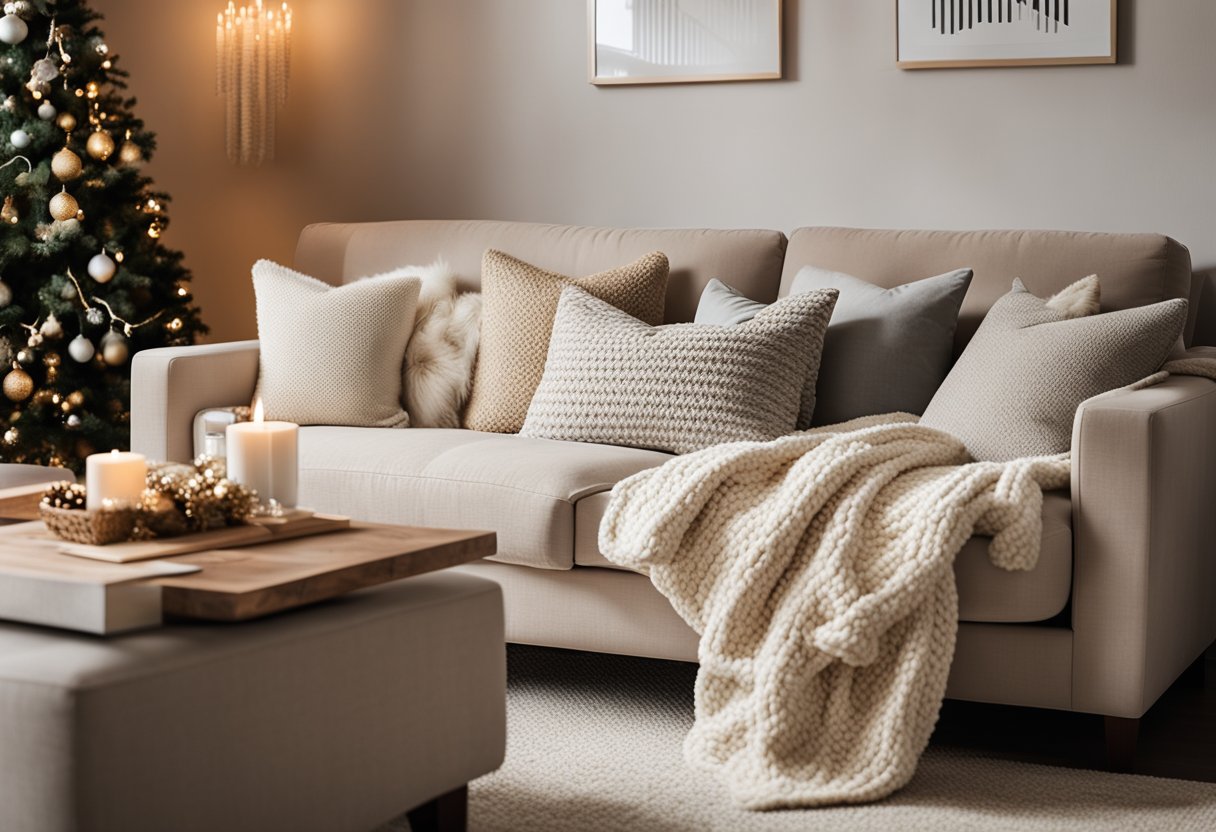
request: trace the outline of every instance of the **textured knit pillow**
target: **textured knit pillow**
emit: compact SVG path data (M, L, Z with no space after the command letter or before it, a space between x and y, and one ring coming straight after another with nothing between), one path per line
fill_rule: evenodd
M259 389L267 419L313 424L377 427L405 427L410 420L402 405L402 368L421 284L419 278L390 273L335 287L264 259L253 266L260 351Z
M543 378L530 405L522 434L534 437L631 446L684 453L724 442L773 439L795 430L805 379L813 375L836 296L835 290L817 291L778 301L745 323L730 328L692 323L652 327L573 286L562 291Z
M921 424L950 433L962 440L976 460L1004 461L1031 456L1069 452L1076 408L1087 398L1133 383L1158 370L1183 330L1187 315L1187 301L1175 299L1140 307L1083 317L1086 305L1060 301L1074 296L1075 285L1049 302L1030 294L1018 279L1010 292L995 303L922 416Z
M564 286L579 286L596 297L651 325L662 323L669 267L667 257L659 252L651 253L628 265L586 277L572 278L549 272L498 251L490 250L483 256L482 273L483 305L480 346L471 392L464 418L464 426L473 430L515 433L522 427L531 399L541 378L559 297Z
M972 270L962 269L886 289L849 275L808 266L798 272L792 284L790 295L828 287L839 290L839 297L825 338L817 385L814 378L809 380L798 428L838 423L862 416L894 412L922 413L950 368L959 309L972 278ZM732 325L750 318L766 305L747 299L715 279L705 288L694 319L698 322Z

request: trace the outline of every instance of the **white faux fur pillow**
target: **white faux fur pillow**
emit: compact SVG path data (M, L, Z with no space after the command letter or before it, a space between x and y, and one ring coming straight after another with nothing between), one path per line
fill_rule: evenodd
M481 306L481 295L477 293L459 293L455 275L446 262L441 260L426 267L408 267L402 272L421 278L422 285L411 339L407 347L403 375L404 405L413 427L456 428L460 426L460 416L469 394L479 341Z

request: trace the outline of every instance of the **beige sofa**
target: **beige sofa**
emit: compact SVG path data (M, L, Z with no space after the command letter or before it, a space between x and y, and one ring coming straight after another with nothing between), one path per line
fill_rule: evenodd
M1103 714L1123 738L1155 700L1216 637L1216 558L1208 548L1216 533L1216 382L1177 376L1156 387L1101 398L1083 405L1075 418L1072 493L1052 493L1045 502L1041 565L1029 573L1005 573L987 562L985 538L972 539L957 559L961 627L948 693L953 698ZM615 481L669 458L652 451L450 430L307 427L301 431L301 503L370 520L495 529L500 542L498 560L467 568L499 581L505 592L508 641L684 660L696 660L696 637L643 576L612 567L597 550L597 526ZM444 256L474 290L484 249L495 247L551 270L581 275L612 267L657 248L671 258L667 320L690 321L703 285L715 276L762 302L774 300L806 263L848 272L888 287L967 265L976 272L962 311L956 346L961 351L990 305L1020 276L1034 293L1046 295L1091 272L1101 275L1103 309L1126 308L1190 294L1193 279L1187 250L1164 236L1015 231L927 232L805 228L789 234L760 230L622 230L474 221L310 225L300 237L295 267L334 283ZM145 351L134 358L133 447L154 458L183 459L191 454L191 419L200 408L248 402L254 388L258 359L257 342Z

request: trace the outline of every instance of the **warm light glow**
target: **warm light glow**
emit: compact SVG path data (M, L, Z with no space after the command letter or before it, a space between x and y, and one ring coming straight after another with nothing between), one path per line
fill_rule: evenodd
M290 71L291 36L293 15L287 3L283 3L281 9L263 9L263 0L256 0L253 6L236 7L234 2L229 2L225 11L217 15L216 30L217 94L226 98L226 146L230 161L240 164L257 164L274 158L276 117L286 100Z
M255 401L252 417L252 421L260 423L265 421L264 416L264 408L262 399L259 396Z

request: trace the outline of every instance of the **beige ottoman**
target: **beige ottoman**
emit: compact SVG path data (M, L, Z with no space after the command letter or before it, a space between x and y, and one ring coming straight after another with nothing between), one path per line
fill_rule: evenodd
M359 592L327 603L251 623L230 625L182 624L110 639L0 623L0 830L7 832L167 832L269 832L366 832L410 809L416 827L463 828L465 783L498 767L505 750L505 659L501 595L496 583L443 571Z

